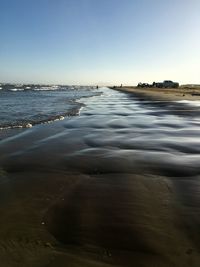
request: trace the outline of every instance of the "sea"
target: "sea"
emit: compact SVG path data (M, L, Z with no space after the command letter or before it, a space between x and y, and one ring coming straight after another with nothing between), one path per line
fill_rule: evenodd
M74 116L79 115L81 108L85 105L81 103L80 99L99 95L102 93L95 88L97 87L81 86L75 86L53 85L44 85L4 84L0 84L0 130L15 128L27 128L37 124L45 123L49 123L57 120L61 120L68 116Z

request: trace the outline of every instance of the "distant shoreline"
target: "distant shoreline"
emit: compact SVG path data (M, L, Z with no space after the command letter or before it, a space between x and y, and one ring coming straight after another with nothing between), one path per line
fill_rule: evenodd
M143 88L127 86L128 87L109 87L109 88L120 91L139 95L163 101L168 100L174 101L185 100L200 100L200 87L184 87L182 86L178 88Z

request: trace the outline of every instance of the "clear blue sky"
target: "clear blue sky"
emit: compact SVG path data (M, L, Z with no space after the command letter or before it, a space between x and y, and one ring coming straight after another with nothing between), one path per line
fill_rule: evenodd
M0 0L0 81L9 82L20 82L78 84L94 84L98 83L125 84L135 84L140 81L149 82L170 79L185 83L200 83L200 0L194 0Z

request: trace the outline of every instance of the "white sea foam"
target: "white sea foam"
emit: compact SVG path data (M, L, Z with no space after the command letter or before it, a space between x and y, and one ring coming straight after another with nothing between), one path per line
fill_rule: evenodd
M51 90L53 89L47 88L35 88L32 90L37 91L46 91Z
M23 128L25 127L21 125L17 125L15 126L10 126L0 127L0 130L5 130L14 129Z
M33 124L29 123L24 126L27 128L31 128L33 126L31 125Z
M8 90L12 91L24 91L24 89L22 88L15 88L11 89Z
M6 87L5 92L12 91L16 93L12 95L8 94L7 97L10 106L8 110L8 118L4 118L4 114L3 113L6 106L1 105L0 119L2 118L0 125L0 130L12 129L23 128L27 129L39 124L49 124L55 121L60 121L66 118L74 116L80 115L83 105L80 100L82 99L83 103L88 98L92 97L94 93L84 88L78 92L73 93L73 92L66 90L70 87L59 86L54 85L50 86L46 86L44 85L40 87L36 85L35 87L27 85L21 87L14 85L9 87L11 88ZM51 90L57 91L56 94L49 95L47 91L48 100L45 96L45 93L41 95L41 98L39 98L40 92L36 93L37 92L33 93L33 90L37 91L46 91ZM22 91L29 92L21 98L20 92L19 93L19 97L16 97L17 92L18 91ZM4 88L0 83L0 87ZM59 91L55 90L58 89Z
M200 107L200 101L198 100L178 100L180 101L176 101L174 102L186 104L192 106Z
M82 110L84 107L83 106L79 109L78 113L79 117Z
M64 120L66 118L64 116L60 116L59 119L60 120Z

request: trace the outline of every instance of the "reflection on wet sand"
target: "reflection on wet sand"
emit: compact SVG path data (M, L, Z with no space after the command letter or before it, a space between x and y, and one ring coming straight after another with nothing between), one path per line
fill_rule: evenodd
M37 126L18 135L1 141L1 166L5 173L2 177L1 198L0 208L4 218L1 223L0 246L4 247L4 253L0 253L0 258L4 258L5 266L16 266L16 260L25 262L21 266L41 266L31 262L42 262L43 266L113 266L199 266L200 258L200 244L199 225L200 221L199 206L200 197L199 193L200 123L199 111L197 107L174 102L147 99L103 88L104 95L84 100L86 106L81 116L65 120L51 125ZM17 256L6 265L6 258L11 249ZM28 261L23 251L30 253L33 261ZM19 240L22 235L29 241Z

